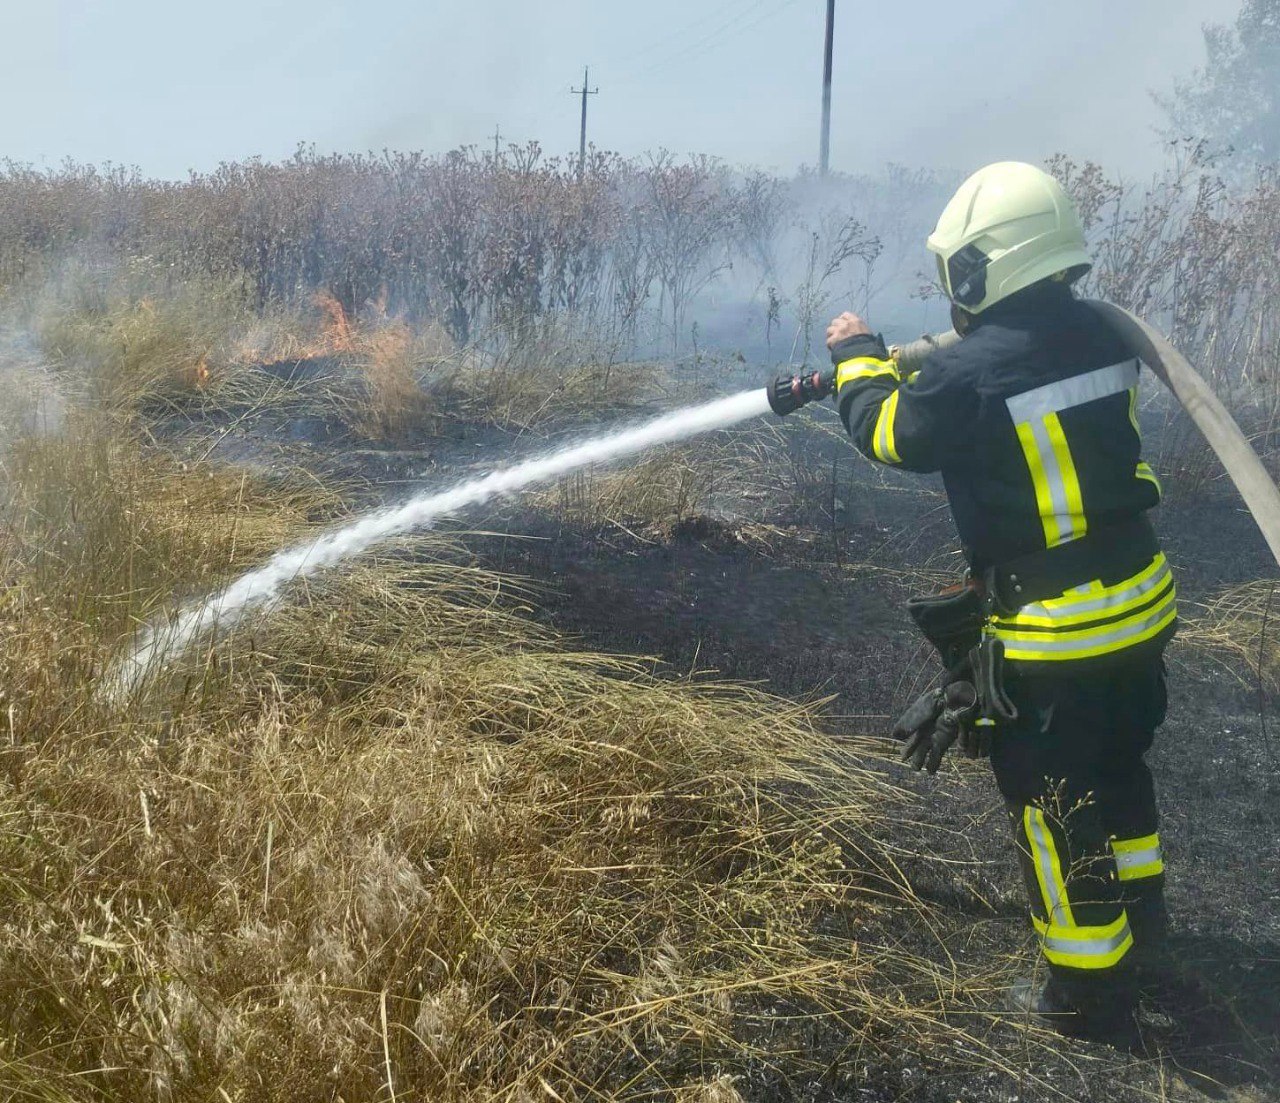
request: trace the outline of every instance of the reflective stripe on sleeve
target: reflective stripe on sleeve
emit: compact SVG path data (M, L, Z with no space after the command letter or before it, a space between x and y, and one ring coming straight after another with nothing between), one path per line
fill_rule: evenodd
M1157 833L1139 838L1126 840L1114 839L1111 844L1115 859L1118 874L1120 881L1130 881L1161 875L1164 870L1162 848Z
M873 448L876 458L886 464L898 464L902 462L896 448L894 423L901 390L895 390L881 405L873 435Z
M1160 480L1147 462L1139 462L1136 467L1135 472L1135 477L1142 480L1148 481L1154 485L1160 498L1163 498L1163 488Z
M845 384L858 380L886 376L896 382L900 378L896 362L892 360L882 360L872 357L858 357L838 364L836 372L836 387L837 393Z

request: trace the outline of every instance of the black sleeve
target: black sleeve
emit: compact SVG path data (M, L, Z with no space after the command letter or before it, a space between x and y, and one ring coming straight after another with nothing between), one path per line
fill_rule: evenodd
M917 472L937 472L948 456L963 448L968 431L977 417L979 400L966 357L954 355L959 349L935 351L925 362L923 369L904 380L879 337L864 334L841 342L831 350L836 369L835 398L839 413L856 447L871 460Z

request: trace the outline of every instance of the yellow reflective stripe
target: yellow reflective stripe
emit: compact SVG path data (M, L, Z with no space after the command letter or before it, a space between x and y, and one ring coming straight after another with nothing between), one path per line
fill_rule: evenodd
M1129 616L1098 625L1096 616L1091 618L1091 623L1084 627L1057 631L1034 625L1024 625L1019 618L991 621L991 628L1001 638L1021 642L1049 644L1058 641L1075 641L1090 640L1114 634L1123 629L1141 624L1162 613L1169 606L1176 603L1176 589L1171 582L1168 590L1151 606Z
M1176 596L1172 588L1169 596L1150 613L1141 615L1127 622L1104 626L1086 633L1061 633L1048 637L1041 633L1020 633L992 627L991 632L1005 644L1005 658L1017 661L1064 661L1098 657L1150 640L1171 625L1177 616Z
M1122 911L1117 919L1109 924L1101 926L1066 926L1043 922L1033 916L1033 924L1041 939L1041 950L1052 964L1075 969L1103 969L1115 966L1133 946L1133 938L1126 912Z
M1137 419L1136 408L1138 393L1136 386L1129 389L1129 404L1128 408L1129 418L1136 435L1141 439L1141 433Z
M896 464L902 463L896 449L894 422L901 390L895 390L881 405L880 411L873 434L873 448L875 455L881 462Z
M1111 844L1114 854L1126 854L1153 849L1159 849L1160 843L1158 832L1147 836L1131 839L1112 839Z
M899 381L899 373L895 360L882 360L872 357L857 357L841 363L837 366L836 377L836 386L837 392L847 383L857 380L889 375L894 381Z
M1120 881L1124 882L1138 880L1162 875L1164 871L1163 859L1157 859L1150 862L1118 868L1118 876Z
M1038 881L1051 924L1063 924L1075 926L1061 865L1054 839L1041 810L1029 805L1024 807L1024 828L1030 844Z
M1050 490L1039 448L1030 423L1024 422L1016 426L1017 434L1030 470L1037 504L1037 510L1041 519L1047 547L1059 543L1059 533Z
M1070 529L1064 536L1065 540L1083 537L1087 532L1087 522L1084 515L1081 487L1074 463L1058 414L1053 413L1046 416L1044 420L1060 472L1065 494Z
M1158 834L1153 834L1139 838L1124 840L1113 839L1111 843L1116 863L1118 876L1121 881L1130 881L1161 875L1164 870L1162 850Z
M1016 615L1020 619L1026 610L1041 609L1056 623L1069 622L1077 610L1096 615L1108 615L1116 610L1111 599L1131 596L1150 596L1154 583L1158 584L1165 576L1171 576L1166 557L1159 551L1145 568L1136 574L1111 585L1104 585L1098 578L1085 585L1071 589L1058 596L1031 603Z
M1151 482L1155 487L1161 498L1163 497L1163 487L1158 477L1146 462L1139 462L1135 470L1135 477L1144 480Z
M1163 553L1159 553L1148 567L1135 576L1110 586L1105 586L1098 580L1058 597L1028 604L1012 616L993 618L993 626L1014 631L1033 631L1038 628L1052 629L1080 625L1118 616L1150 601L1173 577Z

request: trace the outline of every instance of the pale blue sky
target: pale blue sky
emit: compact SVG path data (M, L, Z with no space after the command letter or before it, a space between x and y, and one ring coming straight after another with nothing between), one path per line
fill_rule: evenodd
M174 177L230 159L287 156L301 140L328 150L418 148L434 151L486 140L498 123L512 140L537 139L558 153L576 148L578 107L567 91L592 65L591 137L600 145L632 154L661 146L787 170L816 159L823 0L650 0L625 4L586 0L432 2L428 0L215 0L4 0L5 60L0 69L0 156L47 165L68 157L139 165L148 174ZM1039 159L1059 149L1134 174L1149 171L1161 156L1151 128L1160 118L1148 95L1202 62L1201 24L1233 19L1238 0L992 0L959 4L946 0L839 0L833 164L840 169L874 169L889 161L967 169L996 158Z

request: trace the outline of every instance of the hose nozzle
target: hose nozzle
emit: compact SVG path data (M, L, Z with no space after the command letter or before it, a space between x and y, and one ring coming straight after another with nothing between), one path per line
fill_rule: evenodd
M817 371L796 375L779 375L767 389L768 402L772 410L780 416L784 416L815 400L820 400L831 394L834 383L834 370Z

